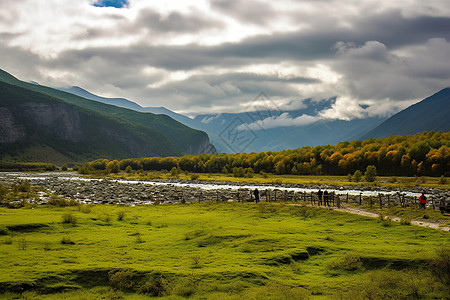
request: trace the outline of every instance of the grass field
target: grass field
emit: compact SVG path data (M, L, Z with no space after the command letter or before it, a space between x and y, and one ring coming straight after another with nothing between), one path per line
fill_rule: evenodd
M278 204L230 203L207 203L127 207L121 206L80 206L60 207L44 206L15 209L0 208L0 299L145 299L149 297L161 297L167 299L327 299L447 299L449 292L450 234L446 232L397 223L387 223L382 221L318 208Z
M363 181L357 182L348 180L348 176L326 175L283 175L267 174L263 175L257 174L250 178L240 177L234 177L233 174L209 173L181 173L175 178L182 180L191 180L193 175L197 180L210 181L239 182L274 184L289 184L312 185L354 186L381 187L379 186L393 189L400 188L430 187L441 189L450 189L450 180L444 177L445 183L440 183L441 178L437 177L415 177L377 176L376 182L367 182ZM109 174L105 176L103 172L93 172L90 176L98 178L103 177L146 180L161 179L165 180L174 179L170 172L164 171L138 171L130 173Z

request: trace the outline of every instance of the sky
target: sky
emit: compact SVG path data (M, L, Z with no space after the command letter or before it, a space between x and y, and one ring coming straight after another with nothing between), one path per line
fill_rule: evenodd
M281 126L301 126L316 118L349 120L377 116L386 117L443 89L450 86L450 6L447 0L298 0L267 1L263 0L128 0L112 1L78 0L0 0L0 68L23 80L55 87L79 86L95 94L106 97L123 97L145 106L163 106L174 111L188 115L236 112L256 109L259 95L263 93L279 111L287 111L305 107L306 100L319 102L333 98L332 105L312 116L294 118L285 113L274 121Z

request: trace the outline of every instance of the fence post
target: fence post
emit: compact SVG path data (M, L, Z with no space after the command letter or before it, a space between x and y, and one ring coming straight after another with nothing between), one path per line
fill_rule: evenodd
M362 205L362 193L360 193L359 198L359 205Z
M346 197L346 202L349 203L349 195L347 192Z
M379 199L380 209L382 209L382 198L381 193L377 194L379 195Z
M337 193L336 198L337 196L337 206L340 210L341 206L341 202L340 197Z

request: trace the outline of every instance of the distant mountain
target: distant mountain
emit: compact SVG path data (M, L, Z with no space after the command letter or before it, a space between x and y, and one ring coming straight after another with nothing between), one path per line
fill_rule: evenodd
M206 133L192 129L178 122L167 116L148 113L142 113L85 99L75 95L36 84L22 82L6 72L0 70L0 160L36 161L58 163L78 163L100 158L119 159L131 157L158 156L168 156L188 154L215 153L215 149L210 143Z
M236 127L243 124L248 124L268 116L278 117L283 113L287 113L293 118L303 115L316 115L318 111L328 108L335 99L318 102L306 101L306 107L300 110L288 111L269 110L252 112L236 113L208 114L198 115L193 119L169 110L163 107L143 107L129 100L121 98L106 98L95 95L79 87L75 87L59 89L93 100L143 112L151 112L157 114L165 114L190 127L204 131L209 135L212 144L214 144L218 152L226 153L241 152L279 151L287 149L293 149L305 146L312 146L324 144L334 144L344 141L355 139L363 133L379 125L386 118L371 118L348 121L336 120L324 120L308 125L297 127L290 126L259 130L237 131Z
M371 138L382 138L387 137L390 135L411 135L425 131L441 131L446 132L450 131L450 88L446 88L433 95L405 109L394 115L375 128L360 136L359 139L363 140Z
M385 118L374 117L362 119L355 119L350 121L336 120L320 120L310 124L299 126L288 126L272 128L264 126L263 121L260 128L247 127L247 130L238 131L237 128L246 128L246 126L260 120L264 120L266 116L278 117L282 114L288 114L290 118L294 118L304 115L314 116L319 111L323 110L330 102L317 103L307 102L307 108L293 111L266 111L261 117L258 112L229 114L209 115L198 115L194 120L202 121L209 125L209 132L214 132L222 141L223 148L216 147L219 152L246 152L279 151L309 146L324 145L329 144L333 145L343 141L350 141L355 140L358 136L380 124ZM215 143L216 146L220 144Z

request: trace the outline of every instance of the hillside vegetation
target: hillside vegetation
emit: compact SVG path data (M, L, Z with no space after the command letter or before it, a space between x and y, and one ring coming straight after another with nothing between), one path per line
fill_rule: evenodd
M128 157L161 156L206 153L215 153L214 147L209 143L209 139L206 133L192 129L164 115L157 115L150 113L142 113L90 100L65 92L47 87L21 81L0 69L0 160L27 162L74 163L80 163L103 157L114 159L120 159Z
M353 174L358 171L364 172L368 166L375 166L377 175L394 176L450 176L450 133L436 132L424 132L413 135L392 136L381 139L370 139L362 141L343 142L333 146L329 145L312 147L306 147L278 152L245 153L212 155L208 154L194 155L186 155L182 157L154 157L134 159L126 159L119 161L111 161L104 159L93 161L84 165L79 171L86 172L97 170L106 170L108 166L116 165L116 170L122 169L137 170L170 170L177 168L183 171L205 173L240 173L245 174L264 173L303 175L342 175Z

